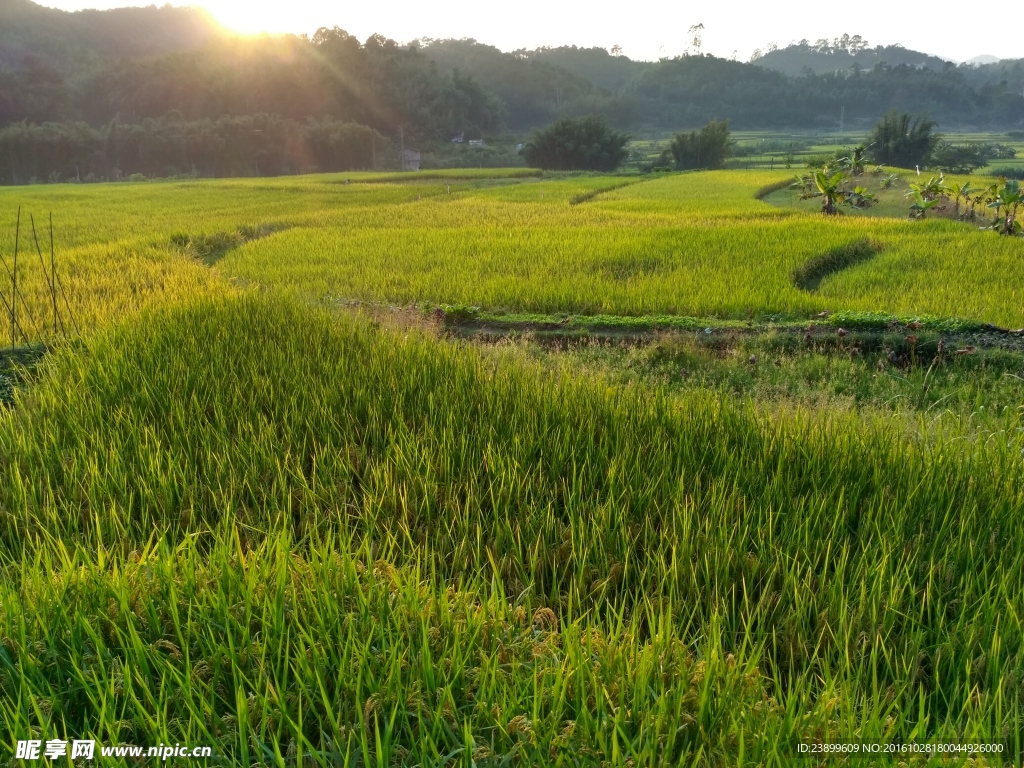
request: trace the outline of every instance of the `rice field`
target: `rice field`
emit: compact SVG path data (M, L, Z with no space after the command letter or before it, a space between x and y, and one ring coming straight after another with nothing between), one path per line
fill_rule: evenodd
M75 343L56 342L35 250L19 255L26 327L53 346L0 414L0 741L90 738L105 744L200 744L214 747L210 765L623 765L790 765L809 743L984 743L1002 751L971 757L978 766L1024 757L1024 540L1024 432L1013 409L983 435L922 416L765 407L756 400L700 386L684 390L542 365L519 353L438 337L424 322L407 326L338 309L358 300L372 307L470 305L503 312L810 320L822 310L954 317L1018 327L1024 243L950 222L848 217L835 221L757 199L787 174L723 172L657 178L504 174L349 175L236 181L0 189L0 211L54 212L57 260L83 331ZM867 240L875 255L804 290L792 275L812 258ZM0 250L10 260L14 229L1 229ZM1014 384L999 373L998 397L1013 400Z
M834 220L756 200L758 191L789 179L786 173L721 172L677 175L652 180L591 176L568 178L425 178L400 182L352 177L81 187L32 188L17 197L26 210L56 212L58 256L66 261L81 315L93 326L108 312L129 311L150 294L192 293L212 278L187 255L170 248L173 237L210 237L248 227L265 228L269 234L218 255L215 272L220 281L281 289L315 301L350 299L391 304L467 304L493 310L627 315L672 314L738 319L771 316L799 319L824 311L849 310L965 318L1015 328L1024 325L1021 240L998 237L949 220L916 222L851 215ZM826 278L813 292L793 284L793 272L813 258L867 240L877 256ZM23 256L30 303L45 304L45 283ZM2 253L13 251L13 225L0 235Z

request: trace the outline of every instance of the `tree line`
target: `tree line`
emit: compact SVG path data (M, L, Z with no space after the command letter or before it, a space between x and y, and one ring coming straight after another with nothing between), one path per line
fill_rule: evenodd
M383 135L364 125L325 118L301 121L269 115L260 115L186 121L178 112L158 119L147 118L139 123L125 124L115 120L97 130L80 121L33 125L22 123L0 129L0 184L19 184L41 182L118 180L142 177L189 175L208 177L265 176L320 172L336 172L370 167L376 161L381 168L395 165L396 149Z
M499 100L470 77L458 72L443 73L418 50L375 35L363 43L342 30L324 28L309 39L293 36L221 39L197 49L149 59L124 59L100 65L71 78L39 58L29 57L19 69L0 71L0 125L26 121L30 123L82 121L96 128L116 119L129 124L178 112L188 121L271 113L300 122L312 117L361 123L390 136L402 131L417 138L448 137L457 131L479 134L501 130L505 109Z

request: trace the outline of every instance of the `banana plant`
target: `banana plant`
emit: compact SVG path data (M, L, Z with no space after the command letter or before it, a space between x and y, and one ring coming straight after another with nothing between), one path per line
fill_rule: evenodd
M863 145L858 145L852 149L851 153L847 159L848 163L848 168L852 176L859 176L863 174L865 169L867 146Z
M982 189L971 186L969 181L959 186L951 185L946 188L947 194L954 198L955 206L955 217L960 220L960 214L961 200L966 204ZM965 211L964 218L974 218L974 210L972 205L969 211Z
M947 189L945 183L944 174L940 173L939 178L931 177L926 183L910 183L910 189L907 193L908 197L916 197L918 194L926 200L938 200L946 195Z
M894 173L890 173L879 181L880 188L887 189L892 188L897 186L900 180L899 174Z
M986 205L998 199L999 182L997 182L986 188L979 189L975 195L970 199L969 204L970 218L975 218L975 209L980 205Z
M798 189L805 193L810 193L815 187L813 174L806 174L804 175L796 175L794 181L790 186L791 189ZM812 195L806 194L800 199L804 199Z
M912 190L914 201L910 207L910 218L918 220L924 219L927 211L939 204L940 200L936 198L932 199L925 197L921 190Z
M947 191L944 180L944 175L940 173L938 178L932 177L925 183L911 183L906 196L915 199L910 208L910 219L924 219L927 211L935 207L945 198Z
M1000 213L1003 203L1000 194L1001 183L1005 183L1005 178L1001 178L984 190L983 201L987 207L995 210L993 223L987 228L994 230L1000 219Z
M835 215L839 213L838 206L846 202L847 196L844 186L846 175L842 170L830 175L823 171L817 171L813 176L815 188L805 194L803 198L818 197L823 197L821 212L826 215Z
M858 185L848 195L846 203L857 208L869 208L875 201L876 195L864 187Z
M998 189L996 199L989 203L987 207L996 209L996 220L989 228L1000 234L1012 236L1022 234L1022 224L1017 219L1018 212L1024 205L1024 193L1018 180L1005 180Z

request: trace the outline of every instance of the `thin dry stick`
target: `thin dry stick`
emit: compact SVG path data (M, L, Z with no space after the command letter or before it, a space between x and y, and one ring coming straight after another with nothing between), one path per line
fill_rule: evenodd
M16 230L16 237L14 249L12 278L11 327L11 344L12 350L16 345L16 339L15 330L17 323L17 262L20 237L20 221L21 207L19 206L17 215Z
M52 211L49 215L50 260L52 280L52 287L51 294L55 323L59 322L63 336L67 339L67 333L65 325L59 314L58 309L56 290L56 276L55 257L53 233Z
M64 300L65 305L67 309L69 317L77 335L81 337L81 332L76 320L61 278L55 269L53 273L55 282L59 289ZM51 252L53 247L52 228L52 212L50 216L51 238Z
M16 322L13 318L13 312L11 304L9 304L5 296L0 292L0 301L2 301L4 307L8 315L12 318L12 322ZM16 325L17 332L21 334L24 338L25 335L23 329L21 329L20 325ZM12 338L14 337L14 333L12 329Z
M17 219L15 248L13 270L7 265L5 259L1 259L8 277L12 283L12 298L10 304L5 303L11 317L11 347L16 346L16 332L20 333L25 343L30 342L27 335L17 319L17 305L19 297L17 290L17 259L20 241L20 221L21 207L19 206ZM21 304L30 323L34 325L34 317L23 295L20 295Z
M54 337L59 332L55 298L55 286L47 270L38 241L37 232L34 221L34 215L30 214L30 219L33 239L38 258L54 305ZM45 329L45 320L44 322L44 331Z
M12 327L11 332L11 347L13 348L16 340L14 327L16 322L15 314L12 305L8 303L4 295L0 292L0 297L3 301L4 306L10 319ZM5 272L10 276L11 272L7 264L4 256L0 252L0 260L3 264ZM18 220L20 224L20 208L19 206L18 216ZM12 296L12 303L16 303L16 297Z

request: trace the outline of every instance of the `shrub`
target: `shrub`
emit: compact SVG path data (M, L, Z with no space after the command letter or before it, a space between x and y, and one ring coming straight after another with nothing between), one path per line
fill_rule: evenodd
M940 143L933 152L929 165L932 168L945 172L956 174L970 174L976 169L987 164L984 148L978 145L955 145L947 143Z
M699 131L676 134L670 144L669 152L677 170L721 168L726 158L730 156L732 149L728 120L712 120Z
M1008 179L1024 180L1024 166L1010 166L1006 167L992 168L988 175L995 177L1000 177Z
M631 137L627 134L612 130L601 116L591 115L577 118L564 117L544 129L536 131L524 149L523 154L528 165L548 170L570 170L613 171L625 160L628 153L626 146Z

